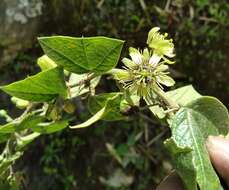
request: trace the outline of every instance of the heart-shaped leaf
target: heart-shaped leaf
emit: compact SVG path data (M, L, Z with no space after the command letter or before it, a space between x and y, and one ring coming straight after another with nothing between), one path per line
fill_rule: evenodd
M11 84L4 86L1 87L1 89L12 96L26 100L31 101L40 102L45 101L49 101L60 95L60 96L65 97L67 96L67 90L66 85L64 79L63 69L59 67L57 67L52 69L46 70L35 75L27 78L23 80L15 82Z
M45 53L58 65L63 66L67 70L71 72L80 74L87 73L91 72L100 74L106 72L115 67L118 62L124 41L110 38L102 37L86 37L88 38L82 37L81 38L62 36L54 36L52 37L42 37L38 39Z

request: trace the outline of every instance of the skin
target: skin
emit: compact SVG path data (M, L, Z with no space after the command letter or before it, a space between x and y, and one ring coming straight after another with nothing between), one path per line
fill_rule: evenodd
M206 146L212 163L215 168L220 176L224 179L224 180L229 186L229 139L225 139L225 138L220 136L214 137L215 136L211 136L207 139ZM179 176L174 172L172 172L169 176L164 179L158 187L157 190L185 190L182 184L182 182Z

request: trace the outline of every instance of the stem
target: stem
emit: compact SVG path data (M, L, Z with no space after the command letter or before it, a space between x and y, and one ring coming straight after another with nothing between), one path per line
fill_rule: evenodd
M97 76L96 74L92 73L93 74L88 74L87 78L82 80L77 83L69 85L70 89L71 88L75 87L80 86L88 82Z

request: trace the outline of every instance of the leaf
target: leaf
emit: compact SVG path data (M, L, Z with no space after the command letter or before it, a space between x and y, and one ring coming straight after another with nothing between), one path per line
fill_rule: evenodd
M96 122L102 118L106 112L107 105L104 106L106 107L104 107L100 110L98 112L85 122L81 124L73 126L71 126L69 127L73 129L76 128L84 128L89 126Z
M216 98L207 96L202 97L204 98L199 98L193 101L189 104L188 103L187 107L191 108L205 116L213 125L215 125L220 133L221 134L225 135L228 133L229 129L229 116L227 108ZM201 128L204 130L202 131L205 135L206 138L208 134L205 134L205 129Z
M228 112L224 105L219 101L215 98L211 97L202 97L195 100L179 110L176 114L171 124L172 135L171 139L167 140L165 143L174 157L175 166L183 180L186 186L186 189L190 190L197 189L196 184L198 183L200 190L218 190L221 188L219 180L212 166L205 146L205 142L206 138L210 135L219 135L222 131L224 135L228 132L229 122L229 117ZM227 129L221 126L227 126Z
M195 90L192 86L193 85L188 85L183 87L182 87L175 90L172 90L165 93L166 97L167 97L173 101L174 102L175 102L180 106L184 106L196 99L201 97L201 95L197 92ZM149 108L152 113L157 117L160 119L163 119L166 115L164 109L158 105L152 106L154 103L153 101L148 98L144 98L146 104L150 106Z
M5 134L12 133L16 131L17 131L17 132L22 130L25 129L31 128L39 123L41 123L44 119L44 117L31 114L28 115L21 120L14 120L11 122L4 125L0 126L0 135L1 133Z
M59 67L57 67L52 69L44 71L20 81L4 86L1 87L1 89L12 96L26 100L31 101L40 102L45 101L49 101L55 98L60 95L60 96L65 97L67 96L67 90L66 85L64 80L63 69Z
M36 132L38 132L42 134L49 134L60 131L61 130L62 130L68 126L68 120L61 120L63 121L59 121L44 123L40 123L37 125L32 127L32 130Z
M120 110L121 102L123 99L122 93L104 93L98 95L92 96L89 98L88 107L89 111L93 114L95 114L102 108L106 105L108 100L112 100L113 101L109 101L109 109L108 106L106 111L107 111L106 115L102 118L103 120L112 121L124 119L124 117L121 112Z
M113 93L109 94L103 95L108 97L107 98L106 100L103 96L99 97L101 98L101 102L98 101L97 104L100 108L93 116L83 123L78 125L72 126L69 127L72 128L84 128L89 126L101 119L115 119L113 113L114 115L113 109L114 111L114 103L116 103L116 98L117 98L122 94L120 93ZM112 113L110 116L110 112ZM95 108L98 109L98 108L99 107ZM94 109L93 111L95 111ZM91 100L92 102L92 99ZM89 104L90 106L90 103Z
M40 44L46 55L50 57L56 64L62 66L67 70L74 73L80 74L92 72L95 73L104 73L115 67L118 62L124 41L110 38L102 37L95 37L79 38L63 36L55 36L51 37L44 37L38 38Z
M139 107L140 105L140 97L136 95L130 95L129 97L125 96L125 97L120 103L120 112L123 113L128 113L129 110L133 107ZM125 94L127 94L126 92Z
M158 105L153 105L152 107L152 102L145 98L144 99L145 101L148 106L151 106L149 108L152 113L157 117L160 119L163 119L166 115L163 108Z
M167 139L165 142L166 147L168 148L173 156L173 165L176 169L179 175L182 176L182 179L186 187L186 190L198 190L197 186L196 177L196 173L192 159L192 149L187 147L181 147L177 146L176 142L171 138L172 139Z
M0 133L0 144L5 142L10 138L10 134L6 134Z
M153 105L156 103L150 99L146 97L144 97L144 99L146 103L149 107L149 109L157 118L162 119L166 116L166 115L163 108L162 107L158 105Z
M4 133L5 134L14 132L16 129L16 123L12 122L8 123L4 125L1 125L0 128L0 133Z
M201 95L194 89L192 85L189 85L182 87L175 90L173 90L166 92L166 95L179 105L182 106L184 106L196 99L201 97Z

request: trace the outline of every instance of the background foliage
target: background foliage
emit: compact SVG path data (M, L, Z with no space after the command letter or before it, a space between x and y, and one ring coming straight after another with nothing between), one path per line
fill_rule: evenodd
M176 57L177 63L171 72L178 81L177 87L192 82L201 93L216 96L228 105L229 101L228 96L229 88L227 84L229 74L228 55L228 37L227 33L229 5L226 1L200 0L195 1L185 0L164 1L124 0L69 0L65 1L59 0L52 0L48 2L44 2L42 19L39 36L58 34L77 36L89 36L102 35L126 40L128 45L143 46L149 29L153 26L160 26L163 31L167 31L175 39ZM163 176L171 169L170 160L162 144L162 140L169 135L163 123L158 123L147 111L130 110L131 120L124 122L107 122L101 121L90 128L79 130L67 130L48 136L44 136L37 140L22 158L16 168L21 170L23 175L17 175L24 179L25 186L33 190L46 188L47 189L104 189L108 190L113 189L138 189L153 189ZM35 73L38 69L35 63L36 57L42 55L36 41L29 50L20 52L13 62L3 68L4 73L1 77L1 83L5 84L22 78L29 73ZM84 121L89 115L84 106L84 102L77 100L77 121ZM111 80L103 80L99 87L99 91L104 92L114 91L116 87ZM2 108L8 108L13 115L19 115L20 110L12 110L12 106L9 102L9 96L1 94Z

